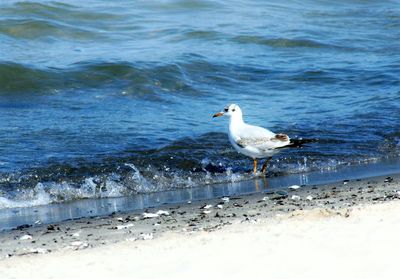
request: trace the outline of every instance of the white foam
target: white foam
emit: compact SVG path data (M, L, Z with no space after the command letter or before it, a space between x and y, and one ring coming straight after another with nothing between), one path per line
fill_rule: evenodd
M21 191L19 197L18 195L18 199L13 200L8 198L2 197L0 197L0 209L7 208L12 208L29 207L48 204L52 201L49 194L45 192L45 191L42 184L38 182L38 185L33 189L28 190L24 191Z
M123 185L108 179L99 185L95 182L95 177L85 178L83 183L79 185L75 185L67 182L54 183L56 182L39 183L32 189L23 189L18 191L16 198L4 197L0 197L0 209L5 208L11 208L30 207L49 204L56 202L70 201L72 200L88 198L96 198L119 197L127 194L127 188Z

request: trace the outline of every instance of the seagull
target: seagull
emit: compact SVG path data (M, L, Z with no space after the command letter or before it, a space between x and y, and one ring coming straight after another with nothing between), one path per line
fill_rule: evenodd
M250 125L244 122L242 112L239 106L235 104L230 104L224 108L224 110L213 115L213 118L223 116L227 116L230 118L229 127L229 140L236 151L253 159L253 171L255 175L257 172L257 159L267 158L267 159L262 166L261 172L266 173L268 163L272 158L272 156L278 153L282 148L289 147L297 147L310 140L291 140L288 135L280 133L276 134L264 128L258 126Z

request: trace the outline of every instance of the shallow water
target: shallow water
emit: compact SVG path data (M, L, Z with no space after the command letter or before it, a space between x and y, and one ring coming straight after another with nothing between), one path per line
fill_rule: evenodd
M327 183L331 183L343 180L343 185L350 179L354 179L369 178L372 173L377 176L385 176L395 174L400 172L400 164L397 162L385 161L387 162L376 164L370 164L366 166L352 166L339 171L322 173L320 172L312 172L304 174L292 174L270 178L258 177L254 179L235 182L206 185L199 187L195 187L150 193L145 193L121 197L90 199L81 199L63 203L56 203L39 205L32 208L27 206L25 200L23 208L16 204L12 207L0 209L0 231L14 229L22 225L22 227L53 223L57 223L68 220L94 216L104 216L120 212L130 212L142 214L144 210L148 210L152 211L152 208L168 205L174 206L204 200L208 200L226 197L234 197L240 195L246 195L263 192L267 195L272 194L285 196L295 194L287 187L295 185L302 187L305 186L319 187Z
M0 10L0 208L42 204L88 198L129 196L137 194L252 179L250 160L234 152L227 140L227 119L211 119L211 115L229 103L237 103L242 107L246 121L267 127L276 132L286 132L292 137L315 138L319 141L306 148L284 151L271 162L270 176L285 176L295 173L337 171L352 165L367 165L400 158L400 7L398 1L259 1L144 1L74 1L1 1Z

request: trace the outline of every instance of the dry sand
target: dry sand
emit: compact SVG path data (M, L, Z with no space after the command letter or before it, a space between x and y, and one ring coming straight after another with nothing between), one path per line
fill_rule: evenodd
M399 180L397 176L393 181L382 178L348 182L315 189L310 188L289 192L288 197L253 195L224 203L222 208L216 208L217 200L209 201L211 213L204 213L205 209L199 204L183 205L169 210L170 215L147 219L140 215L121 215L67 222L50 227L46 226L16 230L2 233L0 240L2 252L13 251L12 257L0 259L0 278L82 278L86 277L105 278L244 278L249 277L296 278L396 278L398 272L396 255L399 249L400 221ZM119 230L114 227L118 225L134 225ZM29 235L32 239L20 240L24 235ZM290 199L294 195L301 196L300 200ZM312 201L306 198L312 196Z

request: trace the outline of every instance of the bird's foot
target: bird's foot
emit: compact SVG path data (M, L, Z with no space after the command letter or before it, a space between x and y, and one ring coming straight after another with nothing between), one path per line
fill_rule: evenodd
M252 172L253 176L253 177L257 178L262 177L266 177L266 173L265 173L259 171L255 172L256 173Z

